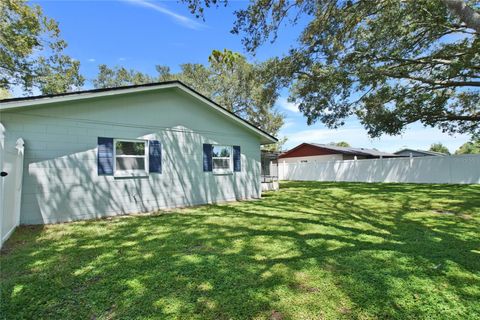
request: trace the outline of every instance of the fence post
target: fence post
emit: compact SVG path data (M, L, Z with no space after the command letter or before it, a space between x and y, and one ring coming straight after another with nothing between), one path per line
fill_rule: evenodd
M374 182L382 182L382 179L384 183L386 179L385 180L384 169L385 171L384 166L385 168L384 163L383 157L381 154L379 158L380 162L381 172L380 170L381 175L377 181Z
M16 142L17 155L16 164L16 168L15 173L16 171L15 182L15 205L14 203L15 212L14 210L16 225L18 226L20 223L21 196L22 194L23 172L24 160L24 140L20 137Z
M448 155L445 157L449 157L447 159L448 163L449 173L449 183L451 184L455 183L453 182L452 171L452 164L454 160L455 159L451 156L453 155Z
M278 180L283 180L283 169L281 167L281 163L279 158L277 161L277 170Z
M358 171L357 160L358 160L356 154L354 157L354 181L357 182L358 182L358 175L359 175Z

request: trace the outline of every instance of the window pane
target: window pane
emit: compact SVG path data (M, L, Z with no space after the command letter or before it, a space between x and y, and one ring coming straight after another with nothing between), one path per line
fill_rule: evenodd
M232 149L228 146L214 146L213 149L212 156L215 157L230 157L230 149Z
M224 159L214 158L213 161L213 169L230 169L230 159Z
M117 141L116 144L116 154L119 155L145 155L145 143L143 142L137 142L121 141Z
M116 160L116 170L145 170L145 158L143 157L133 157L129 158L117 157Z

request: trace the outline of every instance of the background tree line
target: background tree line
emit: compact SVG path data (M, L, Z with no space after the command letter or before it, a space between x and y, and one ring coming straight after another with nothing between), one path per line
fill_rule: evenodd
M265 70L263 64L254 64L247 62L246 57L228 50L221 51L214 50L210 56L208 65L187 63L180 65L181 71L173 74L168 66L159 65L155 67L157 74L153 76L135 70L117 66L112 68L105 65L100 65L98 75L93 81L94 88L104 88L135 84L139 84L175 80L179 80L188 85L232 112L267 132L275 135L283 124L284 115L273 107L279 95L277 86L266 78L270 75Z

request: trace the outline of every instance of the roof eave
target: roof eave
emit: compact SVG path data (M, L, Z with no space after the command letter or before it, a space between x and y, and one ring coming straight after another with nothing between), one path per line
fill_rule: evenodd
M276 143L278 139L257 127L216 103L210 99L181 82L176 80L167 82L152 84L101 89L96 89L79 92L55 95L51 95L23 98L17 98L0 100L0 111L55 103L75 101L88 99L102 97L133 93L172 88L178 88L190 94L223 114L256 133L260 138L260 144L263 145Z

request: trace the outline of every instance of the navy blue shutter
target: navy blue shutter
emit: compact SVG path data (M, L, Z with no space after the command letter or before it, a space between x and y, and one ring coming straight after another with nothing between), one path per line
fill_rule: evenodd
M151 140L150 142L149 140L149 172L161 173L162 172L161 151L161 145L159 141L155 140Z
M233 168L235 172L240 172L241 170L241 151L240 146L233 146Z
M98 137L97 156L97 169L98 175L113 175L113 138Z
M210 144L203 144L203 171L206 172L211 172L212 170L212 156L213 146Z

